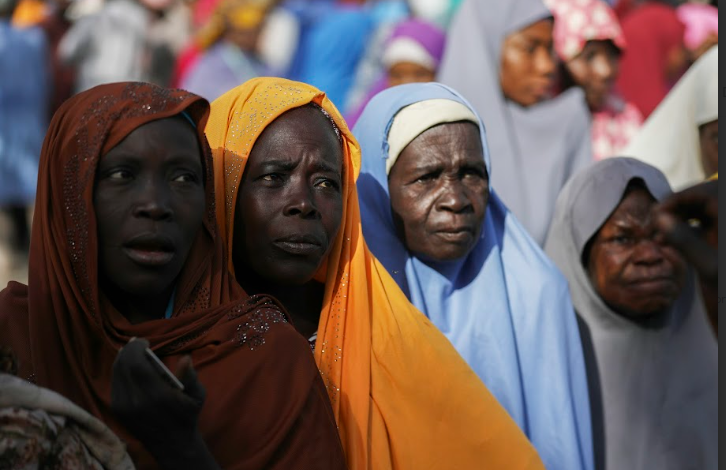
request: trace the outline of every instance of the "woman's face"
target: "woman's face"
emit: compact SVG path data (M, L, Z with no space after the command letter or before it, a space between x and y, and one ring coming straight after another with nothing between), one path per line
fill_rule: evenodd
M523 29L508 35L503 42L501 56L500 84L504 95L507 99L526 107L533 105L546 99L550 92L553 84L555 68L555 63L553 57L553 40L552 36L553 20L545 19L534 23Z
M701 159L705 175L708 177L718 172L718 119L709 123L700 126L699 131L701 155Z
M655 229L650 210L656 201L647 190L641 187L637 187L628 193L592 240L587 267L591 281L597 293L612 309L624 316L634 318L644 318L665 311L674 303L684 286L686 267L684 260L674 248L654 241Z
M565 64L567 69L576 85L584 90L588 104L591 110L596 111L602 109L606 102L607 98L610 94L619 73L619 51L611 41L588 41L579 55Z
M233 256L236 272L248 269L265 280L280 285L303 285L311 280L330 250L339 230L343 212L343 150L330 121L319 109L307 106L289 111L278 118L263 131L250 153L238 192L234 224Z
M100 276L117 289L131 296L159 295L173 286L184 265L192 245L201 227L205 211L204 173L200 145L196 132L188 122L179 116L150 122L137 128L99 160L94 183L94 207L97 226Z
M435 81L435 71L418 64L409 62L398 62L388 69L388 83L389 87L411 83L425 83Z
M399 236L409 250L419 256L438 261L447 261L462 258L475 246L479 238L489 196L488 178L479 129L475 124L467 122L438 125L424 132L410 143L403 151L391 169L388 182L393 216Z

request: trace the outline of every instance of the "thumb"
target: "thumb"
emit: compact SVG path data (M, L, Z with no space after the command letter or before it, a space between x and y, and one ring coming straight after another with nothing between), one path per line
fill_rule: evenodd
M184 386L184 393L201 404L205 401L206 392L202 384L199 382L196 371L193 366L191 355L186 355L181 358L177 364L175 374Z
M702 277L709 280L718 277L718 261L717 250L715 250L686 223L681 221L667 213L662 213L657 216L656 221L667 241L679 250L696 269Z

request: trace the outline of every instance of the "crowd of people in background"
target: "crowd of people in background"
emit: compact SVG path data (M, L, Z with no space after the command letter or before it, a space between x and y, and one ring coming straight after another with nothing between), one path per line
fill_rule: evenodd
M718 385L717 380L718 2L688 0L0 0L0 344L0 468L197 469L386 469L715 470L718 466Z

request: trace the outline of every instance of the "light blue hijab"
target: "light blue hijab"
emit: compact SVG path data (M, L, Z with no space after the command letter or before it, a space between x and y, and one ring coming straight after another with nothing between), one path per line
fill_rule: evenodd
M410 299L447 337L523 430L535 446L547 468L553 470L589 470L593 468L591 423L585 366L576 319L565 279L492 190L490 194L480 241L466 257L457 261L442 263L423 262L409 253L395 232L385 167L388 156L388 133L394 117L401 109L411 104L432 99L449 99L463 104L476 113L473 107L455 91L440 83L403 85L383 91L369 103L353 131L361 144L363 156L358 184L364 236L368 245ZM484 156L491 186L492 176L490 158L484 127L479 117Z

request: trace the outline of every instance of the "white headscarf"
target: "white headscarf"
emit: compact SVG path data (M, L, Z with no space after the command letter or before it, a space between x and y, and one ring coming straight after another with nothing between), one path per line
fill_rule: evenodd
M674 190L679 190L704 180L709 175L705 175L702 164L699 131L699 126L718 119L718 99L721 92L718 81L718 46L715 46L700 58L681 79L646 121L640 131L623 151L623 155L630 156L650 164L661 170L666 176Z

